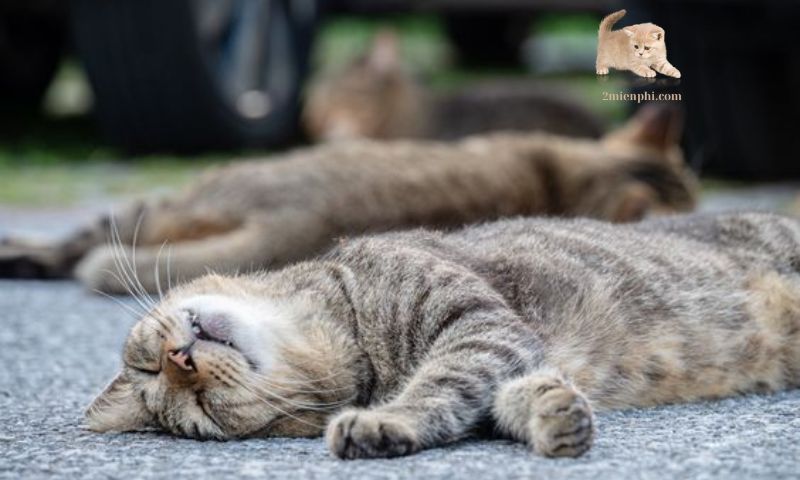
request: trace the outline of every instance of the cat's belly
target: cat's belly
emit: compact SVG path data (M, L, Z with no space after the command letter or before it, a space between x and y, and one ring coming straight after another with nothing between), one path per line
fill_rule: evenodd
M718 398L749 392L765 392L800 386L800 281L773 272L754 276L746 283L743 310L746 320L732 328L710 318L688 320L676 318L672 324L665 322L653 326L652 331L634 333L626 332L625 322L604 326L605 330L581 346L579 339L557 336L551 339L548 357L549 363L565 372L598 408L622 408Z

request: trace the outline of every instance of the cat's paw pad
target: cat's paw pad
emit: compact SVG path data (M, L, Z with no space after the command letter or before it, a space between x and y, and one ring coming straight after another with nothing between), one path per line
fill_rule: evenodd
M343 459L374 458L381 458L401 456L413 453L420 449L416 434L408 419L401 415L379 411L361 410L351 410L343 413L332 420L327 429L326 437L329 448L334 455Z
M577 457L588 451L592 444L594 435L593 415L589 404L581 394L567 385L562 385L548 390L537 399L533 407L535 413L531 419L529 426L534 450L538 453L550 457Z

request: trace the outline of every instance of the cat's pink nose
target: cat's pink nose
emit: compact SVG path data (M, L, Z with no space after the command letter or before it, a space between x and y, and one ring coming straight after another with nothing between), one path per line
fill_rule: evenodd
M168 359L183 370L188 371L193 371L196 369L193 361L187 349L175 349L168 352Z

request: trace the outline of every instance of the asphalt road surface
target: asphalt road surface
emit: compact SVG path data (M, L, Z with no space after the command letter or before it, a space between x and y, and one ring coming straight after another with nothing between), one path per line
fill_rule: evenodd
M343 462L330 457L322 440L255 440L223 442L197 442L155 433L100 435L89 432L83 427L82 411L119 367L121 344L133 321L123 309L110 300L88 293L73 282L26 282L0 281L0 479L70 478L91 479L122 478L187 478L388 479L401 478L448 479L477 478L575 479L718 478L800 478L800 389L769 396L748 396L714 402L611 413L598 416L597 444L581 459L550 460L534 456L522 445L501 441L467 441L400 459ZM21 228L46 234L68 229L70 222L60 215L63 225L40 221L51 216L18 215L15 222L8 212L0 217L0 231Z

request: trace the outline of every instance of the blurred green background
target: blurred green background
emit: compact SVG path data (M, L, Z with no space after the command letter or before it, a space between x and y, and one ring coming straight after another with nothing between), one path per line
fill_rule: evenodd
M71 60L66 60L45 97L45 116L37 118L18 118L3 128L6 139L0 142L0 204L23 206L76 205L109 198L120 199L178 188L204 167L237 158L270 155L269 151L232 151L187 157L164 155L132 157L107 145L93 123L91 116L91 92L80 66ZM337 17L326 22L318 34L312 60L315 73L337 68L364 50L377 29L386 26L394 28L400 36L404 58L424 81L436 89L445 90L488 78L534 76L523 68L512 70L465 70L454 67L453 55L438 17L423 15L405 15L393 17L367 20L361 17ZM554 84L569 91L612 124L624 118L626 104L619 102L601 102L602 90L617 91L623 88L622 80L613 78L601 83L592 72L535 75L537 81ZM547 14L539 17L530 32L548 45L557 45L559 53L582 49L587 42L595 42L597 19L592 15Z

